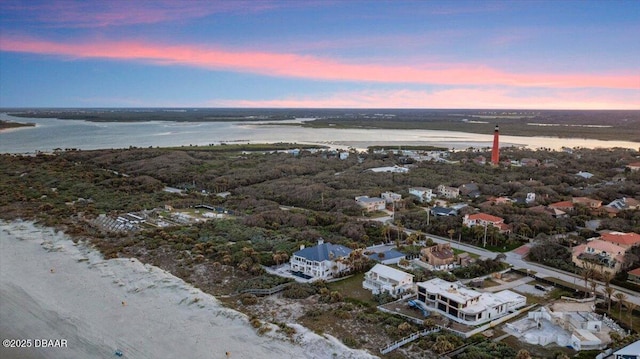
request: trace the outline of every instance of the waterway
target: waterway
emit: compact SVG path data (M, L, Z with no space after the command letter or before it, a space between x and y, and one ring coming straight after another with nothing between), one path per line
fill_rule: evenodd
M492 146L493 134L479 134L449 131L415 130L312 128L296 126L294 124L311 119L300 119L272 124L265 122L173 122L161 121L139 122L91 122L87 121L34 118L16 118L1 112L0 119L16 122L26 122L35 123L36 127L24 127L0 131L0 153L34 153L38 151L50 152L56 149L76 148L86 150L112 148L184 146L229 143L271 143L280 142L330 145L334 148L346 148L351 147L362 150L373 144L393 147L412 145L429 145L455 149L483 148ZM636 149L640 148L640 143L627 141L607 141L572 138L534 137L510 136L502 134L500 138L500 146L522 146L535 149L544 148L558 150L564 147L605 148L618 147ZM288 122L291 126L282 126Z

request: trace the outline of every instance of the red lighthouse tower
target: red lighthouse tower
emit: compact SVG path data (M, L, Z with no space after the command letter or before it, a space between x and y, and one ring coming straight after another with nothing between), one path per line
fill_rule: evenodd
M495 165L498 165L499 161L499 127L497 124L494 131L493 147L492 148L491 163Z

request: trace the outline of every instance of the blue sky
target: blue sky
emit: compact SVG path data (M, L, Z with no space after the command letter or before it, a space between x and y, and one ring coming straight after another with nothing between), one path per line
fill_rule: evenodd
M209 1L7 1L0 2L0 107L317 107L340 108L525 108L548 109L640 109L640 1Z

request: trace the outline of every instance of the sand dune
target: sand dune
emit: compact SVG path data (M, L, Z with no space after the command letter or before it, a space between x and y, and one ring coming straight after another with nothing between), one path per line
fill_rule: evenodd
M81 244L76 245L63 234L49 229L42 229L29 222L0 222L0 338L5 339L31 339L33 344L36 339L63 339L67 341L67 348L0 348L0 358L102 358L115 357L116 350L121 350L124 358L227 358L226 351L230 358L372 358L367 352L348 349L334 338L319 336L300 326L295 326L298 333L292 342L274 332L260 337L250 325L245 315L224 307L213 297L187 284L180 279L156 267L145 265L134 259L119 259L105 260L95 251Z

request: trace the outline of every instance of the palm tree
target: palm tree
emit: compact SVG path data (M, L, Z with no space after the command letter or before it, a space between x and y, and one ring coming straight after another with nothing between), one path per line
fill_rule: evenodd
M391 228L389 227L390 226L386 224L382 227L381 232L381 233L386 240L386 243L390 242L390 236Z
M588 266L585 262L585 266L582 271L581 275L584 280L585 296L585 298L588 294L588 287L587 287L589 279L593 278L593 277L595 273L593 269L589 264Z
M614 295L618 303L619 313L619 317L621 317L622 304L627 298L626 294L625 294L621 292L616 292Z
M596 298L596 289L598 284L593 277L590 283L591 288L594 298L594 302Z
M632 320L633 316L633 312L637 306L635 303L631 302L625 302L625 306L627 307L629 319L629 325L632 330L633 330Z
M615 290L615 289L609 286L607 282L603 290L603 295L604 293L607 297L608 309L609 316L610 315L611 307L611 298Z

